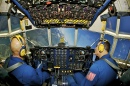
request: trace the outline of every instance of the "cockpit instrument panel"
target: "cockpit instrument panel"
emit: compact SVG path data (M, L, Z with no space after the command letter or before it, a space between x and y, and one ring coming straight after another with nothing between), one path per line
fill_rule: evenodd
M60 75L69 73L73 73L73 71L82 71L84 66L87 68L88 68L90 67L86 65L87 62L87 64L91 62L92 62L93 52L95 50L91 49L84 48L78 47L67 47L63 48L59 47L36 47L31 49L32 54L31 54L33 59L35 60L39 60L41 63L41 60L44 65L45 63L44 68L45 66L46 70L50 70L52 72L54 71L52 70L59 69L60 73L61 71Z
M36 27L44 27L49 25L54 26L80 26L84 27L88 26L93 19L98 10L107 0L50 0L52 1L44 0L12 0L13 3L27 16ZM100 13L100 10L99 11Z

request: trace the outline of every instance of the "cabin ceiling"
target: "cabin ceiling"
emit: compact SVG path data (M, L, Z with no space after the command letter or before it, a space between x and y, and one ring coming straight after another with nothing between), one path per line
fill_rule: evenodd
M47 26L65 27L63 26L81 27L89 29L93 24L97 18L109 5L110 4L116 0L53 0L49 1L45 0L9 0L13 3L9 3L9 1L7 0L2 0L2 3L0 7L0 11L3 12L10 12L14 15L19 12L16 11L18 10L24 14L23 16L27 16L33 25L38 28L42 28Z
M117 11L118 12L130 12L130 0L116 0L114 4L115 4Z

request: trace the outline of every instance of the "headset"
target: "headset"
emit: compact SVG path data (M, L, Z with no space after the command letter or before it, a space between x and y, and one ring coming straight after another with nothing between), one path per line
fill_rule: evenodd
M21 44L21 48L19 54L21 57L25 56L26 54L26 46L24 44L24 38L20 35L16 35L12 37L11 40L14 38L16 38Z
M101 40L101 42L98 46L98 49L100 53L104 51L105 48L104 43L106 42L110 42L108 40L104 39L105 40Z

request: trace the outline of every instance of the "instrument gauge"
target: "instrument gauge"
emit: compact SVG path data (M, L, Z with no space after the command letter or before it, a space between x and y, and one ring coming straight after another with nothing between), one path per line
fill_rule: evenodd
M80 55L84 55L85 53L85 51L81 50L80 53Z
M45 53L45 51L43 50L39 53L42 55L46 54Z

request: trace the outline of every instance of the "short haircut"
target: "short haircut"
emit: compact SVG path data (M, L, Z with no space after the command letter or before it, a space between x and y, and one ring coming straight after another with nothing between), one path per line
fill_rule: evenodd
M111 45L109 41L105 39L103 40L99 40L104 43L105 50L108 52L110 51L110 47Z

